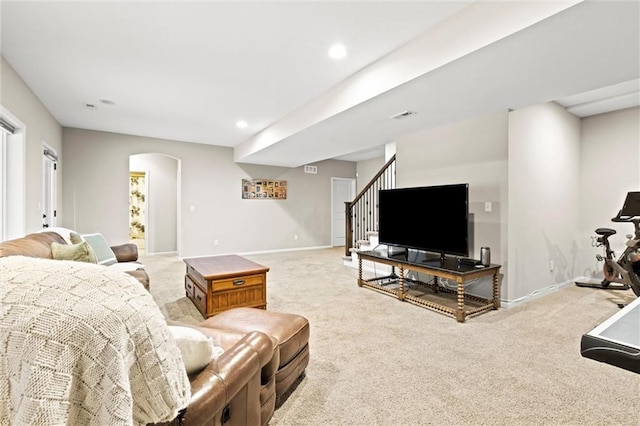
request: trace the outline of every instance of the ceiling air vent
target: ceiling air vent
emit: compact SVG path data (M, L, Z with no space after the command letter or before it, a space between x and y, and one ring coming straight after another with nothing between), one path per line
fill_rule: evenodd
M391 119L403 119L412 115L418 114L416 113L418 112L410 111L405 111L398 113L389 117Z
M317 166L305 165L304 168L304 172L307 173L313 174L317 174Z

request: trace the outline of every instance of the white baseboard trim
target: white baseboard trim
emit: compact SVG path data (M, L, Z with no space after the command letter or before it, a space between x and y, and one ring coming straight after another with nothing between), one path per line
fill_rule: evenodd
M189 256L186 258L199 258L221 256L235 254L240 256L247 255L261 254L278 253L289 252L304 251L322 249L327 249L335 247L328 244L328 246L320 246L308 247L285 249L267 250L263 251L243 252L237 253L233 252L229 253L223 253L213 254L194 256ZM182 256L179 258L183 259L186 257Z
M238 253L241 255L268 254L273 253L292 252L301 251L315 250L320 249L326 249L333 248L333 246L329 245L328 246L324 246L304 247L300 248L282 249L270 250L262 251L248 252Z
M556 291L566 286L575 284L576 279L581 281L582 277L577 277L560 283L551 285L534 291L527 295L513 300L509 300L501 299L501 307L508 308L512 308L523 304L540 297L547 295Z
M177 251L169 251L165 252L146 252L142 255L144 256L148 256L165 255L177 255Z

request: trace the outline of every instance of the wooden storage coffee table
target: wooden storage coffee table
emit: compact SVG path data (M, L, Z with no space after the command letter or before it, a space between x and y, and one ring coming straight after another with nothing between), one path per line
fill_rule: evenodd
M266 309L266 273L270 271L268 267L255 263L238 255L226 255L184 259L186 264L185 287L185 292L206 319L220 312L236 307L250 307Z

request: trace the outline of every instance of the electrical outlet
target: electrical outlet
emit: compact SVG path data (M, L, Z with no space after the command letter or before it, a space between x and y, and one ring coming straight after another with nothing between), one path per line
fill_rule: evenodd
M492 203L490 201L486 201L488 202L485 202L485 206L484 208L485 212L491 212L492 210Z
M214 246L218 246L219 245L219 241L218 239L214 239Z

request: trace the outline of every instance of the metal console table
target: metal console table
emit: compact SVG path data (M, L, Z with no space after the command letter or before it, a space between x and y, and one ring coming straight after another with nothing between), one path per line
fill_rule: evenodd
M407 252L396 255L390 255L382 251L363 251L358 253L358 285L378 291L408 302L454 317L460 322L464 322L467 317L500 308L499 289L499 270L501 265L482 266L459 263L456 258L434 259L426 259L423 252ZM492 285L493 293L492 299L487 299L465 293L465 282L486 276L493 276ZM391 275L363 280L362 265L363 260L390 265L392 269ZM407 279L406 271L411 271L425 273L434 277L434 281L430 283ZM454 280L456 284L456 290L452 290L438 286L437 277ZM407 281L417 284L426 292L420 296L412 295L407 286ZM398 284L391 288L383 282L392 280Z

